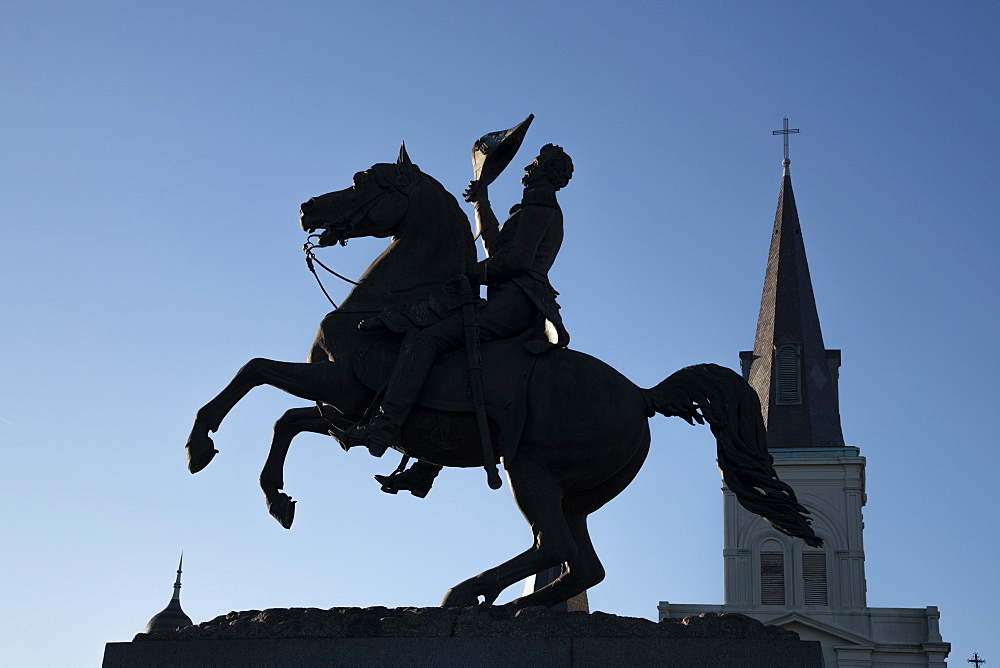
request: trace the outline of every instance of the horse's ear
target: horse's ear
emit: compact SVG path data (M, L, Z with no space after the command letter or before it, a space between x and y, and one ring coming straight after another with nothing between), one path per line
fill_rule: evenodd
M412 165L412 164L406 151L405 144L405 140L401 145L397 162L397 164L404 165Z

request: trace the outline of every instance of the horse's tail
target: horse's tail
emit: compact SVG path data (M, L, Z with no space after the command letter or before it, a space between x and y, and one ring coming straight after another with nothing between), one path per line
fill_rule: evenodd
M773 459L767 450L766 433L757 392L735 371L713 364L699 364L678 370L652 389L641 390L648 415L653 416L654 411L666 416L679 416L692 423L707 421L717 440L718 463L725 483L743 507L764 519L781 532L801 539L814 548L822 546L822 540L812 531L808 510L798 502L791 487L779 479L773 467Z

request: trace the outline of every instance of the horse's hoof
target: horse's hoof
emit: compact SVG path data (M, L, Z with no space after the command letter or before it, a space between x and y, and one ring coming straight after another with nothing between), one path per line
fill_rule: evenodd
M188 469L193 474L203 470L211 461L218 452L214 447L214 444L211 438L206 435L204 436L192 436L188 441L185 447L187 455Z
M294 519L295 509L295 501L290 498L287 494L276 491L272 493L265 492L269 513L286 529L290 529Z
M473 607L479 604L478 596L468 591L462 591L461 586L457 586L448 590L441 604L441 607Z

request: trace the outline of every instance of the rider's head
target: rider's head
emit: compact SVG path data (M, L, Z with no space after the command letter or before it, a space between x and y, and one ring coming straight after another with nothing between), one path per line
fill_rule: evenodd
M571 158L561 147L551 144L543 146L538 157L529 165L525 167L525 175L522 179L522 184L527 187L546 184L550 185L557 190L566 186L572 177L573 165Z

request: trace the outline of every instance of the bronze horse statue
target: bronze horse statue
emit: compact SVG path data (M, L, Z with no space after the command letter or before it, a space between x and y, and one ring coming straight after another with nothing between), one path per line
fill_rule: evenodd
M534 355L515 345L515 356L529 356L522 395L523 418L504 444L494 419L489 423L497 461L502 461L514 499L530 525L535 540L528 550L449 589L442 602L446 606L491 605L506 587L550 567L561 565L561 576L543 588L513 601L513 606L555 605L600 583L606 576L588 534L587 517L623 491L642 467L651 442L647 419L656 413L710 425L718 445L718 462L725 482L743 506L787 534L821 545L792 489L777 478L768 449L757 393L735 372L709 363L681 369L653 388L643 390L601 360L564 347ZM293 437L302 432L337 435L362 420L378 397L378 382L364 381L365 374L387 379L401 335L358 327L361 322L387 309L427 301L463 264L477 260L469 221L455 198L434 179L423 173L402 151L396 164L379 164L355 175L352 187L313 198L301 206L301 225L308 233L323 230L318 243L327 246L364 236L392 238L387 248L367 269L341 305L323 319L306 364L254 359L246 364L223 391L198 411L186 449L192 474L205 468L217 452L208 432L217 430L227 413L255 386L270 385L318 405L288 410L275 424L271 448L259 479L271 514L287 529L294 518L294 501L284 492L283 464ZM421 406L415 407L401 433L400 452L444 467L470 467L486 465L473 412ZM487 373L487 396L493 386Z

